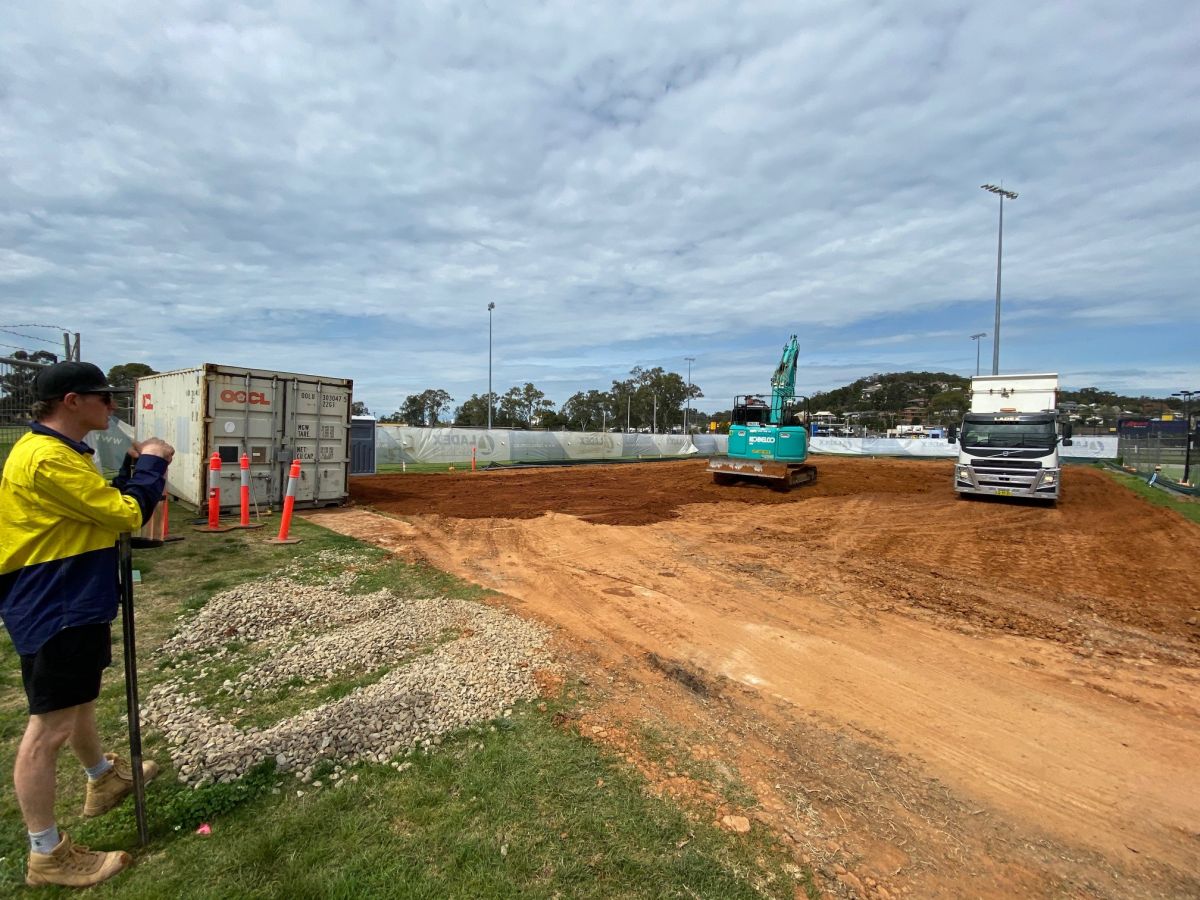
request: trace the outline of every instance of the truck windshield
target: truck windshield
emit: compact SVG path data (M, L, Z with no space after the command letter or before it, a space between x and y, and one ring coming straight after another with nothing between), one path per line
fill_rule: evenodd
M1050 422L1041 423L1021 422L993 423L968 422L963 424L962 446L981 447L1024 448L1049 449L1054 447L1057 441L1054 424Z

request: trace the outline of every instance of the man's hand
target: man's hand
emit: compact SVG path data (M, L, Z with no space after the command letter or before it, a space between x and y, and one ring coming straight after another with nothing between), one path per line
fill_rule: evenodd
M140 442L134 442L131 453L135 455L147 455L160 457L171 463L175 450L170 444L160 438L152 437Z

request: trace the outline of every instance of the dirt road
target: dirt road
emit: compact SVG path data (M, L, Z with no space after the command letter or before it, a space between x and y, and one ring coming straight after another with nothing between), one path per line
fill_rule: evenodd
M685 745L681 754L736 771L757 796L758 807L744 811L781 832L844 896L1200 896L1200 529L1123 491L1099 470L1070 468L1058 508L955 499L948 463L821 458L819 482L784 495L755 486L715 487L698 462L359 479L354 482L354 508L311 515L320 523L427 561L513 598L515 609L551 624L594 666L608 702L592 714L608 739L668 792L704 794L702 786L642 755L630 734L659 719L672 723Z

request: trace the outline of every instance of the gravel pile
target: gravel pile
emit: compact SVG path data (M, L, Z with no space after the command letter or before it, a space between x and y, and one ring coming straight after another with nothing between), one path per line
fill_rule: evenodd
M205 706L192 685L210 674L203 666L191 680L182 675L155 686L143 703L145 723L165 735L181 781L195 785L232 781L263 760L273 756L279 768L310 782L315 767L326 759L337 766L362 760L383 762L407 751L435 746L445 733L511 713L513 703L538 696L533 671L552 667L542 627L493 608L458 600L401 598L386 590L362 596L345 593L354 572L345 573L320 586L294 580L295 570L280 578L244 584L216 596L158 652L167 660L181 662L200 656L209 667L225 664L245 653L258 660L217 690L231 697L236 713L253 711L257 698L278 699L290 686L348 680L387 667L379 680L265 728L239 728L225 716Z

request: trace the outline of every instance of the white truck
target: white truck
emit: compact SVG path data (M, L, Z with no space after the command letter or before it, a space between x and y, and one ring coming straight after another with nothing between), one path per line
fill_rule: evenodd
M1054 503L1059 499L1061 485L1060 446L1071 446L1071 425L1057 410L1058 374L1021 374L1013 375L977 376L971 382L971 409L965 415L960 429L951 429L948 442L960 445L954 475L954 486L961 499L978 495L1033 498Z

